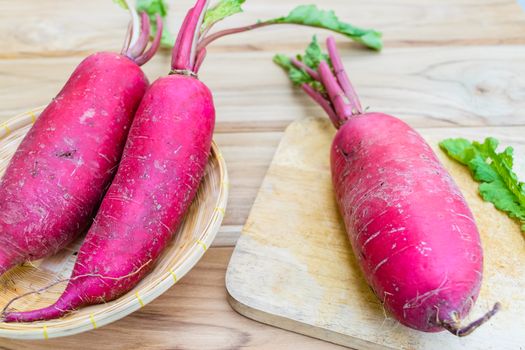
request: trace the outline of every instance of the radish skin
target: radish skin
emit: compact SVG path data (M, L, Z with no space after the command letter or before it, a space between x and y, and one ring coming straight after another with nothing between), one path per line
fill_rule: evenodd
M113 300L134 287L151 268L171 239L195 195L204 172L210 150L214 121L214 108L210 91L197 79L177 75L173 75L155 81L144 97L135 117L117 173L101 205L93 224L82 245L69 283L65 291L55 304L46 308L30 312L10 312L3 316L6 322L20 321L28 322L59 317L72 310L82 306Z
M474 219L460 191L426 142L410 127L398 119L388 115L377 113L369 113L351 118L340 128L333 142L331 160L333 180L337 200L356 256L370 285L387 310L404 325L423 331L432 332L444 330L439 321L464 318L476 301L481 284L483 265L483 255L479 236Z
M277 61L289 70L296 68L322 84L322 88L302 82L302 89L326 111L337 131L331 147L331 169L336 198L355 255L367 281L388 312L404 325L425 332L436 332L447 330L458 336L466 336L493 316L500 308L499 302L481 318L465 326L460 323L469 313L479 294L483 272L483 253L479 234L472 214L461 192L430 147L418 133L399 119L382 113L365 113L346 73L333 38L328 38L327 45L331 66L323 58L313 74L304 67L305 63L300 60L289 59L291 67L281 58Z
M52 255L67 245L85 229L113 174L123 148L133 115L149 83L139 67L127 57L111 53L98 53L87 58L80 64L62 90L43 112L22 142L11 161L0 183L0 274L21 263Z
M91 55L81 62L60 92L41 114L16 151L0 183L0 275L16 265L52 255L66 246L87 228L94 212L114 174L123 149L134 114L149 84L139 65L158 49L159 34L147 52L143 53L145 46L133 54L126 53L131 48L126 45L122 54L101 52ZM143 14L143 28L148 32L149 18ZM163 24L158 17L158 24L161 29Z

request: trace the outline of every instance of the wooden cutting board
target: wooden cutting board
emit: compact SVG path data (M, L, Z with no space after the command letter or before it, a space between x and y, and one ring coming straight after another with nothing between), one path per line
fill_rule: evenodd
M495 136L507 145L512 145L516 148L518 173L525 175L525 146L523 139L525 127L485 128L444 128L419 130L435 150L460 187L473 211L481 233L485 255L484 278L480 297L470 316L477 319L497 301L502 302L503 308L498 315L470 336L461 339L445 332L429 334L414 331L392 320L367 285L357 265L337 210L332 188L329 165L330 144L335 131L326 119L304 119L293 123L287 129L267 174L231 259L226 278L226 285L233 308L245 316L269 324L358 349L522 349L525 344L525 240L517 224L498 211L489 203L483 202L477 193L477 186L466 169L447 158L436 146L439 141L448 137L463 137L480 140L487 136Z

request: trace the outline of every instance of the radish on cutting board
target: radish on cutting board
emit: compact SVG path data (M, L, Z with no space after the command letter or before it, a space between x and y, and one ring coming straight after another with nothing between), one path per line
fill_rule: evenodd
M138 16L133 10L133 24L121 54L104 52L92 54L81 62L60 92L45 109L23 140L9 164L0 184L0 275L18 264L50 256L65 247L87 228L94 212L112 178L121 155L133 116L149 84L140 67L153 56L159 45L160 33L147 51L150 24L147 16L143 13L141 30ZM159 17L158 26L163 27Z
M327 40L328 56L322 53L315 39L304 57L290 59L279 54L274 61L290 72L291 79L302 87L327 113L338 131L333 141L331 152L332 178L338 204L355 254L366 279L387 310L402 324L421 331L432 332L447 330L458 336L466 336L495 314L500 307L499 302L483 317L467 325L462 325L460 321L466 317L478 297L483 275L483 253L475 221L460 191L429 146L419 134L405 123L395 117L381 113L365 112L346 74L333 37Z

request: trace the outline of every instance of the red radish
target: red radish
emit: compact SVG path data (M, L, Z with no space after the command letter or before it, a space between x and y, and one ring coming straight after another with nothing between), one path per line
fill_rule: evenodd
M363 112L358 98L345 72L333 38L326 41L333 70L319 51L319 60L309 67L305 62L312 62L312 56L302 62L293 58L283 65L282 56L277 56L276 61L290 70L309 76L310 83L303 82L302 88L326 110L338 131L333 141L331 153L331 167L336 196L355 255L370 286L389 312L404 325L421 331L434 332L445 329L459 336L467 335L493 315L499 309L499 304L482 318L462 328L461 320L466 317L478 297L482 279L483 257L479 234L473 217L460 191L429 146L417 132L397 118L381 113Z
M119 160L133 116L148 86L148 81L139 66L148 61L157 50L160 33L149 50L145 53L149 32L149 18L143 13L143 30L141 35L125 45L122 54L101 52L87 57L76 69L60 92L42 113L17 150L1 180L0 189L0 275L15 265L52 255L67 245L86 228L112 177ZM136 31L140 29L135 21Z
M101 204L100 208L81 248L69 283L65 291L55 304L40 310L25 312L8 312L3 315L6 322L26 322L59 317L72 310L84 305L95 304L112 300L131 290L152 267L176 231L195 195L204 173L210 151L215 118L215 113L211 91L192 74L195 62L195 32L200 25L207 1L199 0L195 8L191 10L181 31L173 52L172 75L156 80L145 95L135 116L117 173Z
M43 309L25 312L3 312L4 321L26 322L56 318L81 306L110 301L131 290L153 266L172 237L194 197L201 181L210 150L215 117L212 95L208 88L197 79L197 73L206 55L206 45L223 36L260 27L259 25L219 32L209 37L204 36L213 24L237 10L224 10L233 3L224 1L215 8L214 18L208 26L202 26L204 14L208 4L207 0L199 0L185 18L173 51L171 75L155 81L143 98L130 131L119 168L80 250L77 262L65 291L55 304ZM349 36L378 49L381 43L379 33L352 27L348 24L337 22L333 12L327 13L308 7L307 11L300 10L309 20L312 12L321 19L328 16ZM282 23L282 18L265 25ZM323 26L315 20L312 25Z

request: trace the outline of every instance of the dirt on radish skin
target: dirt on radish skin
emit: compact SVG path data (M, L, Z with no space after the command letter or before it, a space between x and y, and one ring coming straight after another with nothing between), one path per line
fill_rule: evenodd
M0 274L18 264L51 255L64 247L84 230L110 181L121 154L133 115L149 83L139 67L128 58L114 53L97 53L85 59L77 68L62 90L43 112L22 142L11 161L0 183Z

